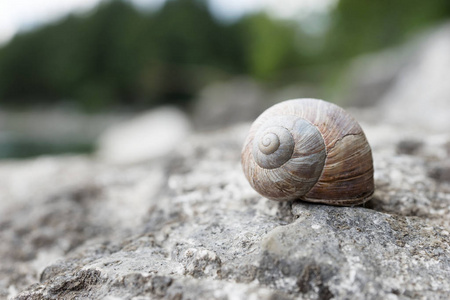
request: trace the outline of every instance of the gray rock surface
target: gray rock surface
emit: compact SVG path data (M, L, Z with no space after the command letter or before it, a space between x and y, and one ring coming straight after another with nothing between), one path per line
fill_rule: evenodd
M189 135L191 126L188 117L180 110L174 107L163 107L143 113L131 119L111 127L102 134L99 138L97 156L104 161L117 164L131 164L154 159L158 159L166 155L175 149L181 141Z
M263 198L253 191L245 179L240 166L240 150L250 124L242 124L204 134L193 134L167 155L157 160L117 166L88 156L44 157L29 160L0 162L0 299L27 299L341 299L450 299L450 133L429 128L423 130L409 129L408 124L392 122L387 118L382 122L374 122L373 113L383 111L383 104L376 108L352 110L353 115L360 121L373 148L376 189L374 199L361 207L336 207L298 202L279 203ZM399 110L403 120L414 120L417 110ZM423 101L419 97L410 101ZM445 108L450 112L450 102Z
M194 126L201 130L208 130L221 128L233 125L240 122L247 122L254 119L271 104L267 95L267 91L262 88L259 84L252 79L247 77L237 77L228 81L218 82L210 85L201 90L198 98L193 106L193 116Z
M446 299L450 292L450 180L436 175L436 167L449 171L421 152L430 143L426 139L411 152L403 143L383 145L374 142L377 190L374 199L363 207L334 207L297 202L279 203L262 198L251 189L242 174L239 162L241 144L248 128L248 123L210 134L195 135L180 146L178 152L159 162L119 167L105 164L86 157L44 158L21 162L7 162L0 164L1 198L10 200L2 204L1 232L0 292L2 297L14 296L18 299L158 299L349 299ZM450 150L434 147L437 154Z
M350 105L362 105L371 106L371 118L377 123L385 122L391 125L399 126L424 132L448 132L450 128L450 120L448 107L450 99L450 85L448 81L450 62L450 23L448 22L434 29L424 33L415 39L400 47L361 57L354 60L350 67L346 80L346 91L342 96L341 102Z
M75 110L68 108L38 108L19 110L5 110L2 106L0 109L0 157L8 157L13 156L17 157L17 151L22 155L26 154L31 155L35 152L41 152L45 149L51 149L61 151L70 147L79 150L90 147L98 138L100 134L113 125L124 121L129 118L131 114L123 112L119 113L84 114Z

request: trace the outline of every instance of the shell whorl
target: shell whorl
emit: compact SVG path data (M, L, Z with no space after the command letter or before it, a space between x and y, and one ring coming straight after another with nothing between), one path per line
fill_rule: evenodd
M295 145L294 138L289 130L282 126L274 126L258 131L253 148L253 155L257 164L261 167L267 169L271 169L279 167L291 158Z
M254 170L258 174L258 178L253 183L257 189L262 191L263 195L269 198L275 198L279 200L303 196L310 190L317 181L322 173L326 157L326 151L323 138L318 129L306 120L294 115L283 115L279 116L273 116L265 121L256 131L252 143L251 158ZM271 189L267 188L267 183L270 183Z
M311 99L297 99L282 102L268 109L256 119L251 128L242 152L242 163L245 175L254 189L264 196L274 200L287 200L300 199L312 202L319 202L338 205L351 205L365 202L372 196L374 188L373 179L373 167L370 147L359 125L351 116L338 106L321 100Z

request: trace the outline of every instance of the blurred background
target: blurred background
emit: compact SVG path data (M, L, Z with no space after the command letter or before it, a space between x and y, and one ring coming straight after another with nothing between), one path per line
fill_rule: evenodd
M252 120L267 107L282 100L304 97L322 98L343 106L370 107L382 99L388 87L393 84L402 68L414 59L422 44L420 38L444 27L450 16L450 0L382 0L376 1L340 0L82 0L59 1L55 0L17 1L0 0L0 158L23 158L46 154L99 152L103 157L122 162L133 156L160 155L170 148L176 138L186 136L192 131L208 131ZM450 39L450 31L440 29L440 40ZM141 154L131 151L147 143ZM163 146L153 150L155 139ZM445 47L441 54L449 56Z

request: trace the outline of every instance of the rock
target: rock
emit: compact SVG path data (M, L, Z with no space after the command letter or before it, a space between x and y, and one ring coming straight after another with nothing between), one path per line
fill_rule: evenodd
M57 266L46 268L53 262L64 257L66 253L71 252L83 243L90 241L95 242L99 237L101 242L112 236L124 236L141 221L151 206L149 199L155 199L154 194L162 185L162 172L156 164L152 164L153 171L141 173L142 168L135 168L126 174L122 174L120 169L104 166L86 157L43 157L29 161L0 163L0 196L2 200L0 208L0 258L0 299L13 294L24 285L29 285L39 280L49 278L66 270L66 266ZM105 189L107 185L115 189Z
M53 108L46 107L38 109L14 111L10 111L0 110L0 158L19 157L27 157L44 153L81 152L87 152L91 150L93 145L101 133L114 124L122 122L129 116L125 113L119 114L112 113L90 114L84 114L71 109Z
M429 172L429 176L433 179L440 183L450 183L450 160L447 160L447 161L436 163L432 167Z
M98 153L99 158L107 162L119 164L124 164L135 163L160 158L177 148L190 132L190 122L187 116L178 109L170 107L165 107L144 113L126 122L116 125L109 129L100 137L98 145Z
M264 254L260 259L260 267L257 279L275 289L280 289L293 294L301 294L306 298L332 299L330 298L345 299L351 298L360 299L377 298L384 299L395 298L399 295L414 298L444 298L448 291L449 236L440 228L431 226L424 227L422 222L412 218L393 216L364 208L342 208L315 206L295 203L292 210L296 220L291 224L276 228L266 235L262 243Z
M377 190L374 199L363 207L336 207L295 202L279 203L262 198L251 189L241 171L239 161L241 144L248 128L248 124L213 133L192 135L175 153L158 162L117 167L82 157L52 158L0 164L0 175L7 173L29 189L29 198L39 190L39 195L31 202L11 203L3 212L0 232L2 257L0 272L2 297L13 296L17 299L95 298L100 299L151 299L159 297L166 299L287 299L406 298L445 299L450 291L449 273L450 255L449 183L428 175L435 168L434 160L414 150L411 154L397 154L397 144L376 145L375 161ZM75 183L61 177L61 185L32 184L37 178L45 176L50 183L56 181L63 168L71 171ZM41 164L43 171L35 176L20 176L24 170ZM0 190L3 196L19 197L10 190L12 180ZM427 148L430 141L425 139L421 147Z
M267 99L262 88L256 82L249 78L241 77L228 81L215 83L204 88L200 93L199 98L195 103L193 110L193 121L196 128L203 130L208 130L221 128L226 126L230 126L240 122L245 122L255 119L270 104L263 104Z
M450 120L448 110L448 104L450 96L450 86L445 78L448 76L448 71L450 68L450 58L448 54L450 51L450 23L448 23L437 30L424 37L417 47L417 53L412 58L411 63L402 70L398 79L390 89L384 95L381 100L385 118L392 124L408 124L412 128L419 128L422 130L431 130L435 132L447 132L450 127Z
M448 100L450 96L450 86L447 79L450 66L450 23L445 23L440 27L425 34L396 49L392 49L379 53L365 56L354 61L350 68L346 85L346 93L339 98L348 105L374 106L370 113L375 123L384 122L416 131L442 133L448 132L450 125L450 120L448 110Z
M400 154L406 154L410 155L417 154L417 153L423 145L423 142L419 140L409 139L404 139L406 140L401 140L397 145L397 152Z
M374 122L369 113L384 111L384 103L379 106L353 110L353 114L361 123L373 150L376 188L374 198L363 206L351 207L337 207L304 203L300 201L280 203L263 198L253 191L243 175L240 164L240 151L250 124L246 123L206 133L193 133L160 158L135 164L114 165L97 158L84 156L46 157L21 161L0 162L0 294L0 298L25 299L388 299L447 299L450 292L450 184L448 178L450 159L450 135L437 129L407 130L409 124L415 117L414 110L403 110L393 103L398 114L405 114L401 125L388 118L381 122ZM411 106L420 106L421 98L411 98Z

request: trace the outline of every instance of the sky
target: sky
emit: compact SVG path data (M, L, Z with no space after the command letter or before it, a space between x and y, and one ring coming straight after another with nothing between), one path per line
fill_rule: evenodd
M58 20L71 13L86 13L101 2L106 0L0 0L0 45L7 43L16 33ZM212 12L217 16L225 20L233 20L245 14L262 10L277 18L304 18L311 14L318 13L328 10L335 4L337 0L227 0L208 0ZM165 0L126 0L140 7L153 9L162 5Z

